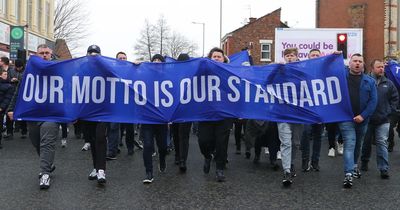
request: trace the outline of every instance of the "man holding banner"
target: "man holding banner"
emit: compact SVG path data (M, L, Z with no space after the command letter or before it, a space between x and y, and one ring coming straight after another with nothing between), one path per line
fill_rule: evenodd
M377 92L374 80L369 76L364 74L364 62L362 54L353 54L349 62L349 69L347 83L348 81L348 86L349 96L354 117L352 122L342 122L338 124L344 141L344 169L345 177L342 185L346 188L351 188L353 184L353 178L360 178L361 174L358 168L357 163L360 153L361 147L367 128L370 116L372 115L375 110L377 103Z

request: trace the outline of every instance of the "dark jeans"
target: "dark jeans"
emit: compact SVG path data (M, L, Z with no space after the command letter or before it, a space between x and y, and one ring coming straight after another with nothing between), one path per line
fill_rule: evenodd
M22 135L26 135L27 133L27 122L25 121L15 121L16 128L17 126L20 130Z
M338 123L327 123L326 126L328 134L329 148L329 149L337 147L336 146L335 141L336 143L336 137L339 132L339 134L338 143L343 144L343 139L339 129Z
M62 134L62 138L65 139L67 138L68 134L67 127L68 129L68 124L66 123L61 123L60 126L61 124Z
M280 143L278 131L277 124L273 122L268 122L268 129L264 133L257 137L256 136L254 147L256 156L260 156L262 146L264 146L268 147L269 153L269 158L271 163L275 163L277 159L277 152L279 151L280 147Z
M141 130L143 137L143 142L144 146L143 151L143 156L144 164L146 169L146 173L149 172L153 172L152 158L152 154L154 150L154 138L155 138L158 148L160 162L165 161L165 157L167 152L167 145L168 125L166 124L142 124L141 126Z
M240 151L241 149L242 129L244 132L246 124L246 120L239 119L235 119L234 124L235 131L234 129L235 135L235 140L236 150Z
M390 116L390 123L389 134L388 141L389 145L389 149L393 149L394 145L395 145L394 138L394 129L396 128L398 131L400 125L398 124L400 120L400 113L395 113L391 115Z
M108 138L107 146L108 144L107 155L110 156L114 156L117 154L118 150L118 146L120 139L120 124L118 123L108 123L108 127L107 134Z
M175 150L175 159L180 161L182 162L186 162L188 154L189 144L189 139L192 122L187 122L189 123L176 123L172 124L172 131L173 139Z
M122 128L126 131L125 135L125 139L126 145L128 151L133 151L134 149L134 145L135 127L137 125L133 124L123 123L125 124L121 124L121 130L122 132Z
M102 169L105 170L106 168L106 157L107 143L107 139L106 139L108 123L102 122L101 122L82 121L82 122L84 129L85 142L89 142L91 146L91 151L94 169L98 170Z
M310 125L305 125L301 141L302 159L305 160L309 160L310 158L310 142L312 139L313 143L312 156L311 161L315 163L319 162L321 146L321 141L323 128L323 124L314 124Z
M215 150L215 154L216 168L219 170L223 170L227 159L227 149L229 138L230 130L232 126L232 119L224 119L226 120L200 122L198 127L199 137L198 139L201 152L206 159L211 159L211 155Z
M73 124L74 126L74 133L76 137L81 137L83 133L83 128L82 121L79 120Z
M9 118L7 114L6 119L6 126L7 134L12 135L13 135L14 127L14 121Z

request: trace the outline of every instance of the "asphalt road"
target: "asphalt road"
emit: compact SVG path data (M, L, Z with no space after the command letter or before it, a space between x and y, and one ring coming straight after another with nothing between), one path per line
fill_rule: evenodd
M391 167L389 180L382 180L376 168L375 157L370 164L370 170L362 175L361 179L355 179L353 189L346 189L342 188L343 174L343 162L341 156L333 158L327 157L327 138L323 139L320 164L321 172L300 172L300 151L297 155L296 167L298 172L293 185L289 188L281 187L282 171L272 171L269 165L267 155L262 155L260 164L256 165L242 155L235 155L233 135L230 140L228 154L229 163L225 172L228 181L221 183L215 182L215 166L213 162L211 173L205 176L202 171L203 159L200 153L196 137L191 135L187 174L181 174L173 162L174 158L173 153L167 157L167 172L162 174L155 170L155 181L149 185L141 184L145 174L141 150L135 150L134 156L127 156L126 148L121 148L122 151L117 160L107 162L107 183L105 187L98 186L96 182L87 180L87 176L92 168L90 151L82 152L83 140L77 140L70 135L67 148L61 148L57 142L56 163L57 168L53 174L51 188L44 191L39 189L38 181L39 160L29 139L21 139L19 134L15 134L13 140L3 141L3 147L0 151L1 176L0 181L0 209L160 209L400 209L400 143L395 147L395 151L390 154ZM158 165L156 158L154 166Z

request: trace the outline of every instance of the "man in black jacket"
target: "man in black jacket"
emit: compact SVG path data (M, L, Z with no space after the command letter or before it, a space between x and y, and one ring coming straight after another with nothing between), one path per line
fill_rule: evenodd
M3 71L0 72L0 116L1 118L0 119L3 119L4 115L5 112L13 96L14 90L14 86L10 84L7 78L8 72L3 70ZM2 135L0 135L0 149L2 148L1 139L2 139ZM0 123L0 130L4 129L3 128L3 123Z
M363 143L361 160L362 162L361 166L361 170L366 171L368 170L368 162L370 158L371 154L371 139L375 137L376 141L377 165L381 175L381 179L386 179L390 177L388 172L389 168L388 157L388 145L387 143L390 123L389 122L389 117L396 109L397 105L399 101L398 92L396 88L393 83L384 76L384 64L382 60L374 59L371 64L372 69L371 76L375 79L377 88L378 102L377 106L375 111L370 119L366 136Z

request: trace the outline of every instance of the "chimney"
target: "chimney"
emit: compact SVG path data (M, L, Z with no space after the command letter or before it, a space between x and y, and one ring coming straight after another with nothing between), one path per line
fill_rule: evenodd
M257 20L257 18L251 17L249 19L249 23L251 23Z

